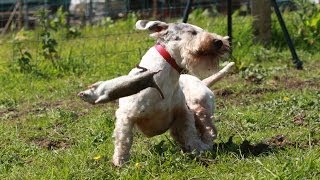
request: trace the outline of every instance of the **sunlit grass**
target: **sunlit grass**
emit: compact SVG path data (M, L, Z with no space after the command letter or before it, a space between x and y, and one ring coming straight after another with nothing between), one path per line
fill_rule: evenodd
M57 32L54 36L58 41L58 46L60 69L56 69L39 54L40 45L36 38L38 31L29 31L30 41L22 42L24 49L32 54L32 63L36 68L32 73L22 73L15 70L17 52L13 40L14 35L9 35L0 41L0 154L0 178L19 179L163 179L318 179L320 172L320 156L319 139L320 123L319 110L320 104L319 53L309 53L302 50L298 51L305 64L305 70L299 72L292 67L289 50L265 49L251 42L251 18L235 17L234 57L238 59L239 68L245 67L251 63L259 63L266 72L260 85L252 82L235 72L212 88L216 94L216 123L219 133L214 150L199 156L195 156L183 153L175 144L168 133L149 139L136 131L130 161L122 168L113 167L110 160L113 152L112 133L114 127L116 103L94 106L86 104L76 97L77 93L91 83L125 74L138 63L145 50L155 43L146 32L138 32L134 30L135 18L120 21L108 27L98 26L81 28L81 36L74 39L65 39ZM222 17L191 19L190 23L221 34L226 34L226 19ZM283 135L285 141L273 142L274 138ZM267 147L259 149L258 143L272 143ZM252 153L247 149L258 151ZM258 71L253 75L259 75ZM227 142L232 137L232 141Z

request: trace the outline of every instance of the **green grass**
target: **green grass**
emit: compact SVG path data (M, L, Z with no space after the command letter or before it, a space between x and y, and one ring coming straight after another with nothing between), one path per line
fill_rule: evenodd
M147 48L154 44L147 34L133 31L135 17L107 26L98 26L81 28L81 37L66 40L59 32L52 34L58 40L59 68L55 69L52 64L40 55L40 45L37 41L38 30L25 32L29 40L20 42L25 50L31 53L34 69L28 73L22 73L18 71L16 62L18 53L12 40L17 35L11 34L0 40L0 152L0 179L142 179L316 179L320 178L320 108L320 61L319 46L310 52L300 48L298 52L305 65L304 70L300 71L294 69L291 63L289 51L284 48L277 49L273 47L266 49L252 43L250 18L236 17L234 55L240 68L249 67L247 72L253 72L253 76L262 75L263 79L260 84L245 79L249 74L242 75L236 71L212 88L216 95L216 126L220 132L213 151L199 156L195 156L183 153L173 142L168 133L149 139L136 132L129 162L122 168L114 168L110 162L113 153L112 132L114 128L116 103L94 106L86 104L75 95L91 83L125 74L137 63ZM214 32L225 34L226 21L224 17L190 19L192 23ZM258 71L251 70L251 63L261 65Z

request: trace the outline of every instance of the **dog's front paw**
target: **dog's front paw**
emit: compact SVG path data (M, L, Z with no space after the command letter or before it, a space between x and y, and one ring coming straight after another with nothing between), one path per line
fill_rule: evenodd
M188 145L187 145L185 149L187 150L185 151L191 152L195 154L200 154L206 151L211 149L212 147L212 146L201 141L196 141L192 143L191 143Z
M82 91L79 93L78 94L78 95L82 100L91 104L95 104L95 102L97 98L97 96L94 90L92 89L87 89L89 90Z

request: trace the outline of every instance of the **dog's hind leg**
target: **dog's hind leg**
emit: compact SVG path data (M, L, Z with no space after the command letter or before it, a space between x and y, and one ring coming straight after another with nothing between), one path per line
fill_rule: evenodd
M116 119L115 129L113 134L115 147L113 157L113 164L116 166L122 166L129 159L130 155L130 149L132 144L133 138L133 133L132 131L133 127L133 123L126 115L126 113L120 113L117 109L116 115L117 121Z
M207 144L211 146L213 145L213 140L216 139L217 135L217 130L213 123L213 119L212 106L203 106L199 105L193 109L195 118L195 123L196 127L200 134L202 141Z
M170 129L171 136L180 144L185 151L190 152L194 151L198 152L202 152L208 150L212 147L204 143L201 139L198 133L197 129L195 125L195 119L193 113L188 109L186 105L185 104L184 108L179 107L180 109L176 111L175 115L175 119Z

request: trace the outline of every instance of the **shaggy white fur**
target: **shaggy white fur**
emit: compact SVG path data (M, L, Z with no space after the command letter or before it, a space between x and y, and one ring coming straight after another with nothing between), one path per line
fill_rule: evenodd
M147 88L134 95L119 99L119 107L116 112L116 123L114 133L114 139L115 148L113 158L113 164L117 166L123 165L129 158L130 150L133 140L133 128L136 127L144 134L149 137L161 134L169 130L173 138L179 143L183 150L201 152L212 148L212 144L217 132L212 120L213 112L213 93L207 86L223 76L233 64L230 64L217 74L204 80L204 83L195 76L187 75L181 75L168 63L164 59L154 47L151 47L142 58L139 66L155 72L161 71L154 75L154 80L164 94L164 100L159 96L159 92L153 88ZM168 24L160 21L155 21L139 20L136 24L136 28L142 30L149 30L152 34L149 36L156 38L158 43L162 45L176 61L179 66L187 70L191 73L202 77L217 71L220 58L229 52L229 46L228 37L223 37L213 33L210 33L196 26L183 23L172 23ZM140 69L135 68L130 71L129 75L136 75L140 73Z

